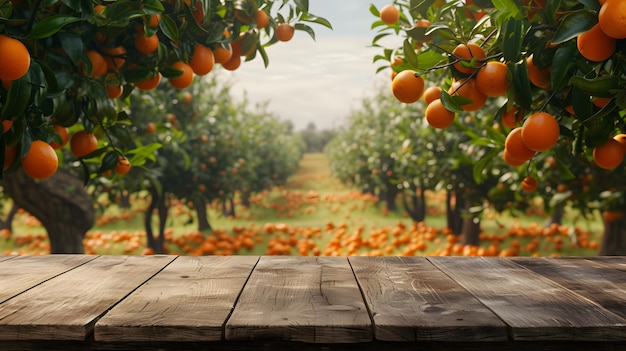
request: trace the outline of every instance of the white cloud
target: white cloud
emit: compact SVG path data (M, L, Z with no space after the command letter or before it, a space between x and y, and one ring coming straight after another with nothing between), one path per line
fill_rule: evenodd
M389 70L375 75L377 65L372 62L373 57L382 49L367 47L375 34L370 29L370 24L374 19L369 12L369 4L361 0L341 1L315 0L311 5L311 12L328 19L336 30L331 31L316 25L317 41L313 41L305 32L297 31L293 40L287 43L279 43L267 48L270 63L268 68L264 68L262 60L258 58L250 62L244 62L237 71L223 75L234 83L233 93L246 93L252 102L269 101L269 108L281 118L292 121L296 129L301 129L313 121L318 129L325 129L339 126L353 107L357 106L363 98L371 94L376 81L388 77ZM330 4L342 4L331 8ZM321 6L314 8L313 3Z

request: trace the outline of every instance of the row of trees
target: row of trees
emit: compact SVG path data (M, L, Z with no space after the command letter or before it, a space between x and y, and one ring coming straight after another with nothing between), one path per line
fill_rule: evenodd
M481 190L497 208L509 208L512 203L503 183L515 179L510 189L533 188L521 180L526 179L538 183L537 191L551 211L570 204L580 209L584 215L596 209L603 212L605 231L601 254L626 254L624 178L623 149L618 135L625 130L623 93L624 79L624 36L604 32L604 27L623 28L620 18L606 14L623 12L623 2L613 0L563 1L444 1L424 1L395 1L392 6L380 10L372 6L370 10L377 19L372 25L379 30L372 42L377 46L381 38L391 35L401 35L406 39L400 48L383 48L374 61L386 63L379 70L391 68L395 75L405 71L412 72L394 80L394 95L405 102L417 101L428 86L442 87L431 110L443 116L452 115L452 126L441 132L432 129L424 135L414 126L408 144L415 145L419 155L424 149L418 140L433 134L445 141L438 150L453 158L436 156L437 173L446 174L440 162L448 162L456 168L448 177L470 185L458 172L465 167L472 172L465 172L476 184L465 191ZM536 131L521 129L523 145L528 149L528 157L507 157L507 140L514 129L535 123L538 111L550 122ZM546 141L549 130L553 129L556 124L556 138L540 148L533 141ZM493 67L505 67L502 74L482 73ZM611 45L588 46L589 42L612 43ZM480 75L492 77L481 83ZM528 196L517 192L513 197ZM473 85L479 89L465 89Z

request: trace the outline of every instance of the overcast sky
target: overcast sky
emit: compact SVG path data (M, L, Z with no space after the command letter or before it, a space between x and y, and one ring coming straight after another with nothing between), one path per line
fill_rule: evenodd
M252 102L269 101L269 109L283 120L291 120L297 130L303 129L311 122L315 123L318 130L339 127L352 108L359 106L361 99L371 94L376 86L380 86L382 80L389 79L390 70L375 74L376 69L381 63L374 64L371 59L382 50L369 47L374 34L370 29L372 23L375 19L369 11L369 6L373 3L379 8L392 2L389 0L310 0L310 13L326 18L334 26L332 31L320 25L312 24L316 34L316 42L306 32L296 31L294 38L289 42L275 44L267 49L270 62L269 67L265 68L259 56L252 62L244 62L237 71L222 76L234 82L233 93L243 95L244 90Z

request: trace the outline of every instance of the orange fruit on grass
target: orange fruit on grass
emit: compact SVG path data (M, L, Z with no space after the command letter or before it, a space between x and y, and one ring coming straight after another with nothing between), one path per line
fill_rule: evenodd
M620 0L607 0L602 6L598 15L598 22L603 32L610 37L617 39L622 39L626 38L626 1Z
M68 128L62 126L56 125L53 128L59 139L55 138L50 142L50 144L54 149L59 149L66 145L69 140L69 132ZM60 139L60 144L56 141Z
M609 170L615 168L620 165L624 157L624 148L621 143L613 138L610 138L603 144L593 149L593 159L597 166L601 168Z
M551 71L550 67L548 67L541 69L537 66L534 63L533 55L532 54L526 58L526 62L528 71L529 79L533 85L543 89L550 89L551 85Z
M454 81L448 91L449 94L454 96L455 95L465 97L472 101L467 104L462 105L461 108L465 111L475 111L483 107L487 100L487 96L478 90L476 86L476 80L473 78L466 78L458 81Z
M580 54L588 60L597 62L606 60L613 56L616 48L616 39L608 36L602 30L600 26L596 23L592 28L585 32L578 35L577 40L577 47Z
M535 178L531 176L526 176L523 180L521 184L522 189L526 192L533 192L536 190L538 186L538 182Z
M212 49L198 43L194 48L194 50L189 64L193 70L194 74L202 76L208 74L213 68L215 64L215 60Z
M182 61L178 61L172 64L172 68L182 71L182 73L180 76L173 78L169 78L170 84L175 88L179 89L183 89L189 87L193 81L193 70L190 65Z
M522 127L518 127L510 131L505 140L505 150L509 153L511 157L516 159L526 161L530 159L535 155L535 151L531 149L523 142L522 135Z
M276 38L280 41L285 42L290 41L293 37L295 32L295 28L289 24L287 23L281 23L275 28L275 32Z
M453 57L459 60L468 62L468 63L474 59L481 60L485 58L485 53L483 49L477 44L473 43L469 43L465 44L461 43L462 44L458 44L452 52ZM477 68L467 67L460 63L462 62L457 62L453 65L458 71L466 74L470 74L480 67L480 62L475 62L475 67Z
M94 134L88 132L84 130L79 130L72 135L70 139L70 150L76 158L81 158L96 150L97 150L98 143L97 139Z
M428 123L433 127L439 129L445 129L453 123L455 117L455 113L445 108L440 99L436 99L427 106L425 113L425 117Z
M115 173L118 174L123 175L128 173L132 167L129 161L125 156L119 155L118 157L118 161L114 169Z
M396 75L392 82L391 88L394 95L398 100L404 103L414 103L420 99L424 91L424 81L422 77L415 77L416 72L412 70L404 70Z
M399 19L400 18L400 14L399 10L396 6L389 4L381 8L379 15L382 22L389 25L396 23Z
M560 129L559 124L555 118L550 114L543 112L539 112L529 116L523 123L521 134L524 144L530 149L538 152L545 151L553 147L557 142L560 135Z
M23 77L29 69L31 60L29 51L24 44L20 41L5 35L0 35L0 56L2 59L2 64L0 64L0 79L12 81Z
M54 174L58 167L58 156L51 145L41 140L36 140L31 143L29 150L23 158L21 162L23 170L33 179L44 179L48 178Z
M479 70L476 76L476 87L480 92L489 97L496 97L505 95L509 87L509 83L507 79L507 65L498 61L490 61Z
M156 72L153 76L143 81L137 82L134 83L135 87L136 87L141 90L148 91L156 88L159 84L161 80L162 76L160 72Z
M427 105L428 105L433 101L440 98L442 89L438 86L431 86L425 90L423 94L423 98L426 104Z

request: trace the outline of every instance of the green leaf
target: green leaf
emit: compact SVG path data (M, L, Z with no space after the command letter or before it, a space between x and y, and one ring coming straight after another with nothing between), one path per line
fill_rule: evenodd
M523 16L519 6L512 0L492 0L494 7L502 13L505 18L512 18L516 19L521 20Z
M23 115L30 102L31 92L31 75L28 71L24 76L19 79L13 81L9 89L6 100L4 103L1 114L3 119L14 119Z
M442 90L440 98L442 103L444 107L450 111L455 112L462 112L464 111L461 106L466 103L471 103L471 100L463 97L457 96L450 96L446 90Z
M58 37L64 50L73 64L78 65L78 63L81 59L84 49L84 44L81 37L78 34L66 31L58 33Z
M597 12L589 10L578 10L566 16L561 22L554 35L552 42L554 44L559 44L565 42L578 36L579 34L588 30L598 22L598 17Z
M587 119L592 116L593 112L593 105L590 99L590 95L583 90L577 87L573 87L570 92L571 96L571 102L577 118L583 120Z
M585 78L580 76L575 76L570 78L569 83L592 96L601 97L611 97L614 95L611 90L619 89L620 77L616 76L606 76L590 79Z
M309 9L309 1L307 0L294 0L294 2L296 5L296 7L306 13L308 13Z
M163 14L160 21L159 26L160 29L163 33L166 36L173 42L179 42L179 33L178 28L174 19L169 15Z
M512 62L508 64L507 81L511 82L509 96L521 107L525 110L530 110L532 102L532 92L526 63L523 59L520 64Z
M418 63L418 59L414 49L413 50L413 46L408 38L404 40L403 47L403 51L406 62L410 64L413 67L417 67Z
M33 39L40 39L49 37L55 34L60 30L66 25L80 21L80 18L66 15L62 14L57 14L45 18L36 24L32 29L28 36Z
M306 13L302 16L301 16L300 20L303 21L320 24L330 29L333 29L331 24L327 19L317 16L313 15L309 13Z
M576 45L573 41L566 44L560 45L557 49L553 57L551 73L551 85L553 90L559 91L567 85L572 74L572 70L576 68L576 61L571 58L576 57L578 51Z
M294 29L304 31L308 33L314 41L316 39L314 30L309 26L302 23L297 23L294 25Z
M525 35L525 27L522 20L520 20L513 18L511 18L505 22L502 29L502 50L505 61L512 62L516 62L521 55L523 42Z

